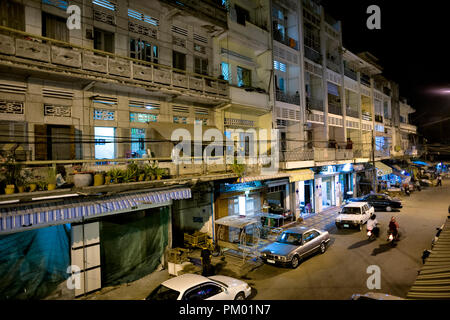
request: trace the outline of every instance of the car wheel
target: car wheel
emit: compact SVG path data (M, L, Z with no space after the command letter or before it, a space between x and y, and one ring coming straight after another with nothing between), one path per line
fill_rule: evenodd
M387 212L391 212L392 210L393 209L389 206L387 206L386 209Z
M325 253L326 249L326 245L323 241L320 246L320 250L321 254Z
M294 269L298 267L299 263L299 258L298 256L294 256L291 261L291 267Z
M236 296L234 300L245 300L245 296L243 292L239 292Z

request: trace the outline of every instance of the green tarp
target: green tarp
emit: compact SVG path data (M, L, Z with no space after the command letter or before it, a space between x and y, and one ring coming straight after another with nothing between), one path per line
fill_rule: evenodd
M121 214L102 219L100 226L101 252L102 278L102 286L114 285L134 281L154 271L161 261L161 258L168 243L169 207L163 207L132 213Z

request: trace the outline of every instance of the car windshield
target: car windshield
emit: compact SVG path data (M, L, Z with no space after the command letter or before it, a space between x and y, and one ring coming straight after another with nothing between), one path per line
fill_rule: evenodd
M288 244L298 245L301 243L301 239L302 235L297 233L285 232L282 233L282 234L278 236L276 242Z
M178 297L180 293L177 291L164 286L161 284L147 296L146 300L177 300Z
M358 207L345 207L343 208L341 213L346 214L361 214L361 209Z

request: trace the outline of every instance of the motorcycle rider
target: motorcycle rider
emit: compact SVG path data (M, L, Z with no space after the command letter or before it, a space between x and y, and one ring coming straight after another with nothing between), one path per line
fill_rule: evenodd
M397 240L398 238L398 231L399 225L394 216L392 216L389 225L389 232L393 234L394 240Z
M367 231L371 231L377 238L379 234L379 227L377 227L378 221L376 220L376 216L374 213L370 218L367 223Z

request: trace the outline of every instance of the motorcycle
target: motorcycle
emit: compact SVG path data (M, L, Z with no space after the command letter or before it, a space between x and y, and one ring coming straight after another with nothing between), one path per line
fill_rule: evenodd
M399 232L397 229L397 236L394 237L394 235L392 231L390 230L388 230L388 237L387 241L393 246L395 246L395 242L399 240Z
M369 241L374 241L377 237L377 233L372 229L373 230L369 230L368 228L367 232L367 236ZM373 229L377 228L378 228L378 223L377 226Z

